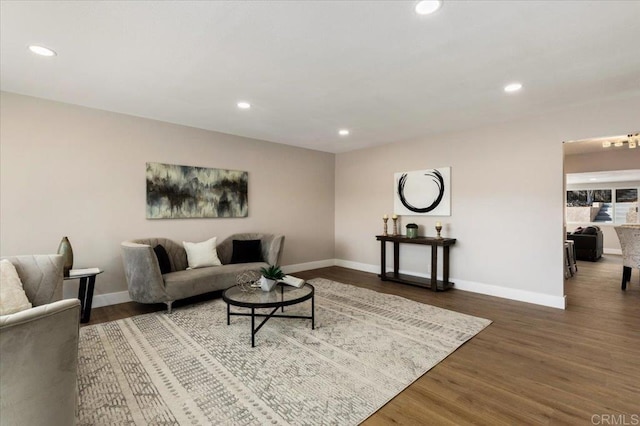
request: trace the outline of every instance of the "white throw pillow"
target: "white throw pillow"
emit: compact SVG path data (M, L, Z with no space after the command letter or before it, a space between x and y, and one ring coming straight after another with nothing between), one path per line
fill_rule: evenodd
M22 283L14 266L10 261L3 259L0 263L0 315L6 315L11 314L31 308L32 306L24 291Z
M206 241L198 243L186 242L182 242L186 251L189 268L186 269L192 269L213 266L221 266L222 264L217 255L216 244L217 237L214 237Z

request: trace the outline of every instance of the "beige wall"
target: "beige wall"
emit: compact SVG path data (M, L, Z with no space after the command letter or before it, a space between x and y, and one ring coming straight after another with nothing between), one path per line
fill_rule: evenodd
M640 168L640 148L634 149L622 149L591 153L571 155L566 155L564 161L565 173L572 173L593 172L619 170L631 170ZM636 123L636 128L640 127L640 123Z
M435 235L433 227L437 220L444 223L443 235L459 239L451 251L452 258L451 275L458 288L555 306L563 304L563 211L564 202L562 141L624 133L637 127L640 95L613 102L575 108L563 111L548 111L529 119L467 132L428 137L418 140L339 154L336 159L336 257L344 265L373 270L379 267L379 245L374 236L382 232L382 215L393 210L393 174L397 172L452 166L452 215L448 217L413 216L401 218L402 227L411 221L421 226L420 234ZM429 274L428 249L410 246L401 248L401 270Z
M1 255L7 255L55 252L62 236L68 236L73 246L76 267L102 267L106 272L97 280L96 295L126 290L119 250L120 241L140 237L163 236L179 241L201 241L216 235L220 239L233 233L247 231L281 233L287 236L281 264L288 266L334 258L334 154L325 153L64 104L2 92L1 96L0 147L1 166L0 215ZM232 219L145 220L145 162L158 162L249 171L249 217Z

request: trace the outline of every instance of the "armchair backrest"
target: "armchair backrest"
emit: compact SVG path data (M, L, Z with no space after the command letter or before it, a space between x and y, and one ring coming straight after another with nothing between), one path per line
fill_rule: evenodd
M616 232L620 241L624 266L635 268L640 268L640 225L636 226L630 225L624 225L615 227Z
M34 307L43 305L57 301L62 300L63 290L63 259L61 255L56 254L54 255L26 255L6 257L15 267L22 283L27 297Z

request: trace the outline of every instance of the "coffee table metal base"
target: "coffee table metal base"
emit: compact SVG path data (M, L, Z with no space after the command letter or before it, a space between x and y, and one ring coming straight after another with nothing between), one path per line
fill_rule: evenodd
M289 315L275 314L280 309L282 313L284 311L284 307L276 307L268 314L255 313L256 308L250 308L252 313L231 312L229 303L227 303L227 325L230 325L230 316L251 316L251 346L255 348L255 335L269 319L274 317L279 318L306 319L311 319L312 329L315 329L315 316L314 295L311 298L311 316ZM257 327L255 325L256 317L264 317L264 318Z

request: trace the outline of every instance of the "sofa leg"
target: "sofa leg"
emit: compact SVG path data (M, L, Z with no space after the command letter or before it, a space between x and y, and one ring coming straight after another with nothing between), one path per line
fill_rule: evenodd
M621 288L622 290L626 290L627 282L629 282L631 277L631 271L632 273L631 267L623 266L623 272Z
M168 301L164 303L167 305L167 314L171 314L172 312L172 305L173 301Z

